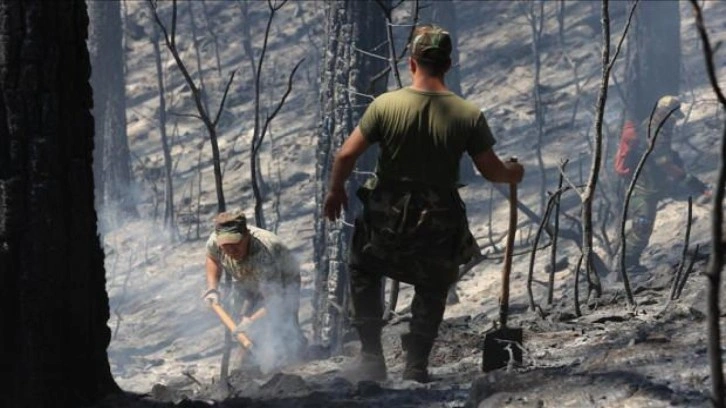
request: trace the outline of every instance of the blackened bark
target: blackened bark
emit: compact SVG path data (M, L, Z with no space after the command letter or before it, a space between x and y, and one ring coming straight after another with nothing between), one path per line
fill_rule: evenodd
M166 129L167 120L166 101L166 97L161 52L159 43L160 39L159 29L152 21L152 36L151 40L154 52L159 102L158 114L159 120L159 131L164 161L164 224L168 231L170 239L173 239L175 227L174 208L174 192L171 148Z
M344 323L345 316L335 305L346 307L348 278L347 269L348 245L353 229L349 227L362 206L355 194L358 187L369 177L377 151L372 148L359 159L353 176L349 179L346 188L350 203L342 222L325 223L322 211L322 201L327 193L330 172L334 154L353 130L371 99L360 94L367 92L377 95L385 91L385 81L377 81L372 90L370 86L373 78L386 68L386 61L358 53L356 49L372 52L384 42L386 34L385 18L377 2L357 2L333 1L326 3L326 42L324 50L321 85L321 126L317 149L315 230L314 253L317 273L315 283L313 333L314 342L329 345L334 350L339 347ZM389 2L385 0L384 5L390 6Z
M630 47L630 58L626 81L627 85L629 116L636 123L640 123L647 118L652 107L660 97L667 94L678 95L680 91L681 47L679 2L671 1L642 1L636 11L635 16L633 36L630 41L634 41Z
M137 211L130 190L132 179L130 165L130 155L126 127L126 104L121 9L119 0L97 1L87 1L90 21L88 46L91 58L92 71L91 76L94 103L92 112L95 123L94 173L96 202L97 208L107 210L102 212L110 217L107 221L113 221L117 215L136 215Z
M94 123L91 114L90 60L86 44L88 20L85 3L80 0L56 2L1 0L0 5L0 272L0 293L5 304L0 321L2 365L8 392L0 393L0 407L86 406L119 389L111 376L106 349L110 340L108 299L105 287L104 255L97 235L92 172Z

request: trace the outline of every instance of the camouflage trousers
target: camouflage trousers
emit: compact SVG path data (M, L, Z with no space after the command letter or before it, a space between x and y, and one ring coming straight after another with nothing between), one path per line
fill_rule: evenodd
M353 313L352 326L359 328L363 326L382 326L383 304L383 275L374 270L350 268L350 284ZM421 285L414 285L415 294L411 304L411 311L412 317L409 324L409 332L420 337L432 341L437 337L439 327L443 319L448 292L448 286L436 287Z
M646 193L635 190L631 197L628 209L628 214L625 226L625 259L626 265L634 265L639 264L640 257L647 246L652 233L657 212L657 205L660 199L660 195L653 193Z
M382 284L383 276L414 285L415 291L412 306L411 332L421 337L433 340L436 336L443 316L449 287L456 281L459 265L465 263L480 251L469 229L464 205L455 189L438 188L410 182L379 182L374 188L360 188L358 195L364 206L363 214L356 219L349 257L351 295L353 303L353 325L382 324L383 301Z

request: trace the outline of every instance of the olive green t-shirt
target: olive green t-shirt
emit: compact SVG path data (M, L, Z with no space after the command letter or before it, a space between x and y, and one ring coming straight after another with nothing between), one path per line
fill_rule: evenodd
M458 182L460 158L465 151L472 157L491 148L495 142L485 118L478 107L451 92L426 92L405 88L382 94L369 105L359 123L359 127L363 135L369 143L379 143L380 149L376 170L377 176L395 179L409 179L446 187L454 186Z

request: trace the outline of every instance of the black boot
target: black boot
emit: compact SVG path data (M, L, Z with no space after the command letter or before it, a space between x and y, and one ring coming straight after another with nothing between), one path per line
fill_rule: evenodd
M344 376L351 381L384 381L387 377L387 369L382 349L381 338L381 334L382 328L380 324L365 324L357 327L357 329L361 343L360 355L352 367L348 368Z
M431 381L427 368L429 356L433 346L433 339L429 339L422 336L418 336L414 334L408 333L401 336L402 343L402 347L406 353L406 365L402 376L404 380L413 380L423 384Z

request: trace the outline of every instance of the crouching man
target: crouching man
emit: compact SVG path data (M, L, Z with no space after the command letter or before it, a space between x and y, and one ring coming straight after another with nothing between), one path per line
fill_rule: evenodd
M210 235L206 244L206 275L207 289L202 299L210 306L220 301L220 280L223 271L231 276L232 282L230 290L237 293L224 293L244 300L239 310L232 310L233 314L239 316L236 331L244 333L253 343L251 356L245 358L247 364L252 357L255 365L264 372L300 360L308 343L300 328L298 317L301 281L298 264L289 250L276 235L269 231L247 225L244 213L240 211L219 213L214 219L214 230Z

